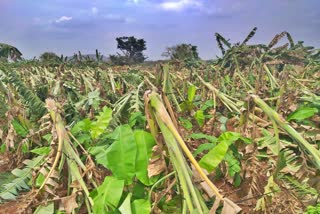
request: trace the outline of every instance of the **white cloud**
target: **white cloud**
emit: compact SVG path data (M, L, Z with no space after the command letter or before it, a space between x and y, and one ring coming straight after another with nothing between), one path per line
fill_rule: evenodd
M131 3L137 4L141 1L139 0L128 0L129 3Z
M54 21L57 23L59 23L72 20L72 17L67 16L63 16L58 19Z
M181 11L187 8L196 7L198 8L202 6L202 3L198 0L180 0L176 1L166 1L162 3L159 5L161 9L165 10L174 11Z
M97 7L92 7L91 10L92 14L96 15L99 11Z
M127 17L117 14L107 14L109 15L104 15L103 18L110 21L117 21L125 23L133 23L137 20L133 19L135 18Z

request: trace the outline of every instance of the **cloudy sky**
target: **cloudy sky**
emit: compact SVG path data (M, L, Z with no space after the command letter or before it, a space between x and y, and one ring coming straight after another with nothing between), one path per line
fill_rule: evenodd
M115 38L119 36L135 36L139 38L144 38L147 42L147 48L146 55L151 59L159 59L166 46L170 46L180 43L190 43L198 46L201 57L205 59L214 58L219 52L214 37L214 33L218 32L235 43L243 40L253 27L259 27L256 36L252 39L252 43L268 43L278 32L289 31L295 41L302 40L307 44L320 48L320 0L198 0L44 0L40 1L32 0L0 0L0 42L13 45L20 49L26 59L37 56L46 51L52 51L58 54L70 55L79 50L83 53L93 53L97 47L105 56L117 52Z

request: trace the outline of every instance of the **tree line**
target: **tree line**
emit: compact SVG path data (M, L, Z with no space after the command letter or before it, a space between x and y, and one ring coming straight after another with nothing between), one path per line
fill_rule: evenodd
M145 39L139 39L132 36L125 36L121 37L116 37L117 49L121 51L113 55L109 55L109 60L112 64L117 65L130 65L142 63L148 58L143 53L147 48ZM171 60L184 61L189 61L198 60L199 58L197 47L191 44L182 43L177 45L166 48L162 56L167 58ZM84 61L89 62L91 61L100 62L104 60L103 56L97 49L95 55L82 55L81 52L75 53L73 57L65 57L62 55L59 57L56 53L50 52L46 52L40 55L38 60L47 63L77 62L81 62ZM0 43L0 61L17 61L22 60L22 53L15 47L4 43ZM34 60L37 60L35 57Z

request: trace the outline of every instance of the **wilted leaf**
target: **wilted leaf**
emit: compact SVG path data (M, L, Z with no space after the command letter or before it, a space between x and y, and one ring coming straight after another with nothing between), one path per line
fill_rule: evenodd
M210 214L216 214L216 212L219 207L221 200L218 198L216 198L213 205L210 210L209 213Z
M66 214L71 214L75 208L78 208L78 203L77 205L76 198L77 194L72 194L72 195L61 198L61 201L65 210Z
M5 141L4 141L7 148L12 148L14 147L14 143L15 131L13 125L11 124L7 135Z
M211 187L210 187L206 181L201 182L200 184L202 188L209 197L212 198L214 195L215 197L215 194ZM218 197L217 199L219 199Z
M237 205L229 199L228 198L224 198L224 203L223 208L221 214L236 214L240 212L241 212L242 209Z
M265 195L257 201L256 206L254 210L257 211L262 210L260 211L265 211L266 207L266 203L265 199L268 198L268 199L272 199L272 198L276 193L280 191L280 189L278 185L274 180L273 176L271 176L268 178L268 182L267 184L264 188L264 193Z
M157 145L153 147L153 154L151 160L150 159L147 171L148 169L148 177L150 177L158 175L164 171L166 170L166 165L162 152L162 148L158 145Z
M46 205L48 206L44 206L42 205L38 206L36 210L35 209L34 214L45 214L54 213L54 203L52 202L50 202Z
M46 183L47 184L53 187L57 187L58 185L58 183L53 180L54 179L49 178Z

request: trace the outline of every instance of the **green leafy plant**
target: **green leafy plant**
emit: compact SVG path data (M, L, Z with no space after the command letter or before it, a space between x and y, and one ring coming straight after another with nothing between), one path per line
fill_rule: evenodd
M240 133L230 132L225 132L220 135L218 139L215 139L215 142L219 142L216 145L211 143L211 146L205 146L211 150L202 157L199 163L201 167L205 169L209 172L211 172L214 170L224 161L228 164L228 175L231 177L235 177L236 180L235 185L238 186L240 181L238 175L237 175L241 170L240 160L241 156L238 152L237 147L233 144L237 141L240 140L248 144L252 142L250 139L242 137ZM199 147L201 148L197 151L204 151L203 147Z
M301 121L309 118L313 116L317 113L318 113L318 109L317 108L307 107L302 107L298 109L290 114L287 118L288 121L294 120L299 121Z
M239 212L239 207L223 195L229 195L249 212L256 210L269 213L303 213L308 203L316 201L318 195L319 141L319 50L306 46L300 41L295 43L288 32L277 34L269 44L249 44L258 29L254 28L242 41L234 44L225 37L217 33L216 38L223 55L207 62L198 58L196 48L188 45L174 47L170 61L136 63L143 62L144 40L136 41L130 37L118 38L119 48L124 53L111 57L111 62L105 62L103 56L96 50L95 56L79 52L72 57L53 57L53 63L42 60L23 60L12 46L0 44L0 132L0 196L5 208L7 198L24 202L26 197L36 203L27 204L36 213L185 213L202 213L213 212L220 213ZM34 161L41 157L40 163L28 166L22 164L24 160ZM16 198L21 191L29 191L34 194L22 194L20 199ZM210 172L210 180L204 172L203 168ZM114 64L133 64L129 66L114 66ZM223 183L218 190L214 182ZM283 38L286 44L278 45Z
M303 213L308 214L319 214L320 212L320 204L315 205L317 206L308 206L305 212Z
M107 213L111 211L115 211L119 204L123 192L125 180L120 180L114 177L107 176L104 181L102 185L101 185L92 192L90 194L94 201L93 210L94 213L100 213L102 214Z
M31 160L25 160L24 163L26 167L22 169L17 168L15 169L11 172L15 177L12 181L9 181L9 183L2 184L2 187L0 193L0 202L3 200L15 200L19 193L19 191L25 190L29 190L30 189L29 182L32 177L32 173L34 169L34 168L40 166L44 161L44 157L46 156L40 155Z

